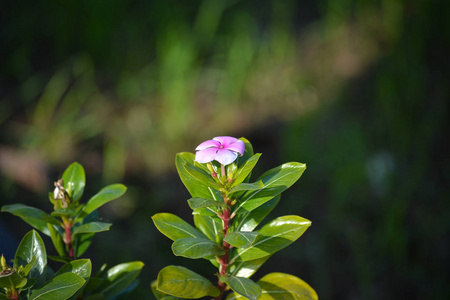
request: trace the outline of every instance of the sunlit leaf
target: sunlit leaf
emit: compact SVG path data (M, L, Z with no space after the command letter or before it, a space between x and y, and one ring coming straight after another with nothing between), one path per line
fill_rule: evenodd
M258 241L257 241L249 247L244 249L238 248L230 262L233 263L236 259L239 261L245 261L252 260L270 255L286 247L299 238L311 224L309 220L296 216L285 216L274 219L260 229L261 236Z
M81 215L77 217L77 221L85 217L95 210L109 202L115 200L121 196L125 193L127 189L124 185L120 184L113 184L107 186L100 190L97 194L90 198L82 210L80 214Z
M161 292L177 297L189 299L196 299L207 296L215 297L219 295L219 291L209 280L198 274L186 268L179 266L167 266L159 272L157 280L157 289Z
M16 269L20 266L24 266L28 265L31 261L35 260L35 262L31 268L29 273L31 278L40 277L44 273L47 262L47 256L45 246L43 240L34 229L26 234L20 243L17 249L14 260L14 265Z
M259 232L247 232L235 231L237 232L228 233L224 240L231 245L240 248L247 248L251 246L261 235Z
M228 194L229 195L230 195L236 192L243 191L248 191L259 190L265 187L262 181L260 179L259 181L252 183L242 183L233 187Z
M255 209L251 211L244 214L239 214L235 216L232 226L233 230L238 231L251 231L255 229L262 221L276 206L280 200L281 195L278 195Z
M55 274L56 276L59 275L70 272L78 275L83 278L83 279L88 280L91 275L92 267L91 261L88 259L80 259L78 260L74 260L63 265Z
M84 233L93 233L105 231L109 230L109 229L112 224L110 223L95 222L91 222L79 226L75 228L73 232L73 236L76 236L77 234Z
M232 185L232 187L234 187L242 183L248 176L252 171L259 159L261 155L262 154L258 153L248 158L250 159L246 160L244 164L242 164L234 175L234 181Z
M174 241L178 239L191 237L200 238L204 238L204 235L192 226L177 216L169 213L158 213L153 216L152 219L155 225L159 231Z
M86 182L84 169L78 162L74 162L65 170L62 177L64 184L64 188L70 197L73 201L78 202L83 194L85 185L85 180Z
M210 199L196 197L188 200L188 203L191 209L195 209L207 207L223 207L227 206L227 204L223 202Z
M233 276L228 276L230 277L221 277L221 281L226 282L234 292L239 294L251 300L258 300L261 295L261 291L262 291L260 286L250 279L246 278Z
M134 261L136 262L131 262L120 264L111 268L107 271L105 279L101 285L98 289L98 293L103 293L106 299L112 298L127 289L128 286L133 283L141 271L144 265L141 261Z

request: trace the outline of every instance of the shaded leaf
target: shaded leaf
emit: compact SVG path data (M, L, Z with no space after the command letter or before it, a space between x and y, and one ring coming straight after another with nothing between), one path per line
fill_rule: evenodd
M242 183L233 187L228 194L229 195L239 191L244 191L259 190L265 187L262 181L260 179L259 181L252 183Z
M270 257L271 256L266 256L264 257L248 261L244 261L234 262L229 268L231 275L235 276L248 278L252 276Z
M233 263L237 259L240 261L245 261L252 260L270 255L286 247L299 238L311 224L309 220L296 216L284 216L275 219L261 228L260 232L261 234L261 238L248 248L242 249L237 249L234 256L229 263Z
M182 165L185 169L188 174L196 179L200 182L209 187L219 190L221 190L223 187L212 178L210 174L206 173L201 169L193 165L186 163Z
M47 223L60 226L63 224L43 211L39 209L22 204L13 204L11 205L6 205L2 207L2 212L8 212L14 215L20 217L24 221L33 227L46 235L50 236L50 233L47 227Z
M118 198L125 193L127 189L124 185L120 184L112 184L105 187L92 197L90 199L86 204L77 218L77 221L85 217L91 213L95 210L109 202Z
M81 233L93 233L105 231L109 230L109 229L112 224L110 223L95 222L91 222L82 225L75 228L73 232L73 236L74 236Z
M158 213L153 216L152 219L155 225L159 231L174 241L178 239L192 237L200 238L204 238L204 235L192 226L177 216L169 213Z
M51 213L51 216L56 217L73 217L75 215L75 211L71 209L67 208L61 208L56 210Z
M167 266L160 271L157 278L157 289L161 292L177 297L189 299L196 299L207 296L215 297L219 295L219 291L209 280L198 274L186 268L179 266Z
M194 222L196 227L212 241L217 243L221 240L221 236L224 234L220 231L222 230L222 225L221 221L218 217L214 216L210 217L206 217L202 215L194 215Z
M10 288L11 284L11 280L15 288L20 288L26 285L28 279L24 277L17 273L14 269L9 269L4 270L1 271L0 276L0 289L6 288Z
M62 177L64 184L64 188L72 201L77 202L79 201L84 191L85 183L86 179L85 178L85 174L84 169L78 162L74 162L65 170Z
M141 261L137 261L120 264L111 268L107 271L105 279L101 285L98 290L99 293L103 293L106 299L112 299L116 295L120 294L122 291L126 290L129 285L133 283L141 271L144 265Z
M95 234L93 233L78 233L75 237L74 241L74 245L75 257L80 257L89 247Z
M236 215L233 222L232 227L235 231L253 231L260 223L276 206L280 200L281 196L282 195L278 195L255 209L251 211L244 214L240 214Z
M83 278L73 273L65 273L55 277L50 281L40 288L33 291L29 299L34 300L38 299L41 300L46 300L67 299L73 295L84 285L85 281Z
M207 207L225 207L228 205L227 204L223 202L210 199L196 197L188 200L188 203L191 209L195 209Z
M194 259L206 257L217 256L225 254L224 250L211 240L204 238L183 238L175 241L172 245L172 249L173 253L177 256L181 256Z
M88 259L80 259L78 260L74 260L65 264L57 271L55 275L59 275L70 272L78 275L83 278L83 279L88 280L91 275L92 267L91 261Z
M58 230L51 224L47 224L48 229L54 246L60 256L64 256L66 255L65 250L65 245L62 237Z

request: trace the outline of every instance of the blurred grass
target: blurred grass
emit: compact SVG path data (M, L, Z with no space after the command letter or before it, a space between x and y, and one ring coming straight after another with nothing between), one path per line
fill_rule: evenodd
M192 150L199 142L217 135L245 136L254 143L256 151L265 153L260 171L289 160L307 162L307 172L275 214L296 213L314 221L310 231L292 250L286 250L287 263L277 258L264 271L289 271L311 283L323 299L444 299L450 297L448 264L449 260L448 147L445 143L448 130L448 84L450 27L444 13L446 6L422 1L259 1L193 1L188 4L178 1L125 2L77 1L35 3L19 0L4 3L2 9L0 107L0 160L2 204L17 201L46 206L35 197L44 198L58 172L76 159L87 168L93 194L102 183L123 181L130 187L126 197L102 213L118 224L100 239L93 254L113 263L141 258L147 265L138 295L145 295L150 279L156 277L157 270L169 263L190 263L171 256L168 241L154 231L148 217L165 209L189 218L186 192L174 173L173 158L176 152ZM123 241L113 253L108 248L112 240Z

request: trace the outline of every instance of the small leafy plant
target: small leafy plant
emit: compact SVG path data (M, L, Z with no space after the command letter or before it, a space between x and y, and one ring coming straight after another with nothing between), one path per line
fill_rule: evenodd
M207 259L217 268L217 286L206 278L182 266L167 266L160 271L156 281L152 283L152 289L156 299L196 299L209 296L219 300L226 296L226 300L237 299L318 299L316 292L305 282L295 276L283 273L273 273L265 275L257 283L249 278L276 252L288 246L300 237L311 224L309 220L293 215L279 217L261 226L261 222L274 208L280 200L280 194L287 189L298 180L306 168L304 164L293 162L287 163L266 172L254 182L250 182L251 173L262 154L253 154L253 148L248 140L229 137L218 137L198 145L196 154L184 152L176 155L176 166L180 177L192 197L187 201L193 212L195 228L175 215L168 213L157 213L152 218L157 229L173 241L172 250L175 255L193 259Z
M127 188L121 184L112 184L102 189L85 203L80 203L85 188L85 173L83 167L77 163L73 163L66 169L61 178L56 182L54 191L49 193L49 199L53 206L53 211L49 214L39 209L22 204L4 205L1 210L17 216L37 230L51 238L58 255L48 256L42 238L35 230L29 231L22 240L15 254L13 267L9 267L3 255L1 259L0 288L0 299L46 299L50 300L79 299L115 299L133 289L137 284L137 278L143 266L143 262L137 261L120 264L107 270L104 264L96 275L91 276L91 261L87 259L79 259L90 245L95 234L109 229L112 224L99 222L97 209L103 205L122 196ZM56 273L51 270L47 263L47 258L65 263Z

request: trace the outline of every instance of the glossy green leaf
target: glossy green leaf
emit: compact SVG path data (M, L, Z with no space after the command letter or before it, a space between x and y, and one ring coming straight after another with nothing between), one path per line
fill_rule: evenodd
M167 266L160 271L157 278L157 289L161 292L177 297L189 299L196 299L208 296L215 297L219 295L219 291L209 280L198 274L186 268L179 266Z
M228 195L232 194L236 192L243 191L250 191L259 190L265 187L262 181L260 179L259 181L252 183L242 183L233 187L228 194Z
M172 249L173 253L177 256L181 256L194 259L206 257L219 256L225 254L224 250L211 240L204 238L184 238L178 239L172 244Z
M258 282L262 289L262 296L258 300L271 300L275 299L280 300L318 300L318 296L312 287L298 277L289 274L281 273L270 273L261 278ZM246 299L241 297L234 297L234 295L230 295L226 300L241 299Z
M2 212L8 212L14 215L20 217L24 221L33 227L46 235L50 236L50 233L47 227L47 223L55 225L63 225L58 220L50 216L42 210L22 204L14 204L10 205L6 205L2 207Z
M200 238L204 238L204 235L192 226L177 216L169 213L158 213L153 216L152 219L154 223L158 230L166 236L174 241L178 239L191 237Z
M120 264L111 268L107 271L105 280L98 289L98 293L103 293L106 299L113 299L115 295L117 295L126 290L129 285L133 283L141 271L144 265L141 261L136 261Z
M64 172L62 178L64 183L64 187L69 196L72 201L77 202L79 201L84 191L85 183L86 179L84 169L78 162L73 162Z
M243 141L245 146L245 150L243 156L238 158L239 165L242 165L254 155L254 152L252 144L246 139L246 138L242 137L238 139Z
M204 208L200 208L193 210L192 214L195 215L199 215L212 217L213 216L217 216L218 211L220 211L216 208L208 207L202 207Z
M212 241L219 243L220 240L223 233L221 232L222 228L222 222L219 218L215 216L211 217L206 217L202 215L194 215L194 222L196 227Z
M194 165L194 153L184 152L176 154L176 167L179 175L183 183L188 190L192 197L198 197L202 198L211 199L218 201L221 199L220 193L215 189L209 187L205 185L200 181L187 172L184 165Z
M121 196L125 193L127 188L121 184L114 184L106 186L102 189L88 201L77 218L77 221L85 217L91 213L95 210L109 202L115 200Z
M94 236L94 233L78 233L75 237L74 242L75 258L80 257L89 247L91 243Z
M65 249L65 245L63 239L61 235L55 227L51 224L47 224L48 229L54 246L60 256L65 256L66 254Z
M284 191L297 181L303 173L306 168L305 164L294 162L290 162L270 170L263 174L258 180L261 180L264 184L264 188L262 189L245 193L242 199L234 210L234 213L245 213L258 207Z
M234 181L232 185L232 187L234 187L240 184L245 181L245 180L252 171L259 159L261 155L262 154L258 153L252 156L241 165L237 171L234 176Z
M259 232L251 232L235 231L237 232L228 233L224 240L231 245L240 248L247 248L251 246L261 235Z
M242 249L237 249L236 253L229 263L232 263L237 259L240 261L246 261L268 256L286 247L299 238L311 224L309 220L296 216L283 216L271 221L271 222L262 227L260 231L261 235L260 239L248 248Z
M65 264L57 271L55 275L57 276L66 273L70 272L76 274L86 280L88 280L91 275L92 267L91 261L88 259L80 259L78 260L74 260Z
M20 243L16 251L14 262L14 266L16 269L20 266L26 266L35 259L35 262L29 273L32 278L36 277L40 277L44 272L45 268L47 264L47 256L45 246L43 240L34 229L26 234Z
M84 233L93 233L105 231L109 230L110 226L112 225L111 223L95 222L91 222L79 226L75 228L73 232L73 236L76 236L77 234Z
M195 209L207 207L223 207L227 206L227 204L223 202L210 199L196 197L188 200L188 203L191 209Z
M5 269L7 270L2 270L0 273L0 290L3 288L10 288L11 286L11 281L16 289L20 288L26 285L28 279L24 277L19 274L13 269Z
M270 257L271 256L266 256L264 257L247 261L243 261L235 262L231 265L229 267L229 271L231 275L235 276L248 278L252 276Z
M213 179L210 174L206 173L201 169L195 166L196 165L191 165L186 163L182 165L188 174L196 179L203 184L207 186L218 190L222 189L222 186Z
M52 300L67 299L73 295L84 285L85 281L83 278L76 274L72 273L65 273L55 277L50 281L40 288L33 291L29 299L32 300Z
M242 277L228 276L230 277L221 277L221 281L226 282L234 292L239 294L251 300L255 300L259 299L260 296L262 291L260 286L250 279Z
M34 255L32 259L29 263L28 261L28 264L24 266L22 270L20 270L20 275L23 276L27 276L31 270L35 263L37 258Z
M233 222L232 227L234 231L253 231L262 221L276 206L280 202L281 195L278 195L255 209L251 211L244 214L240 214L236 215Z

